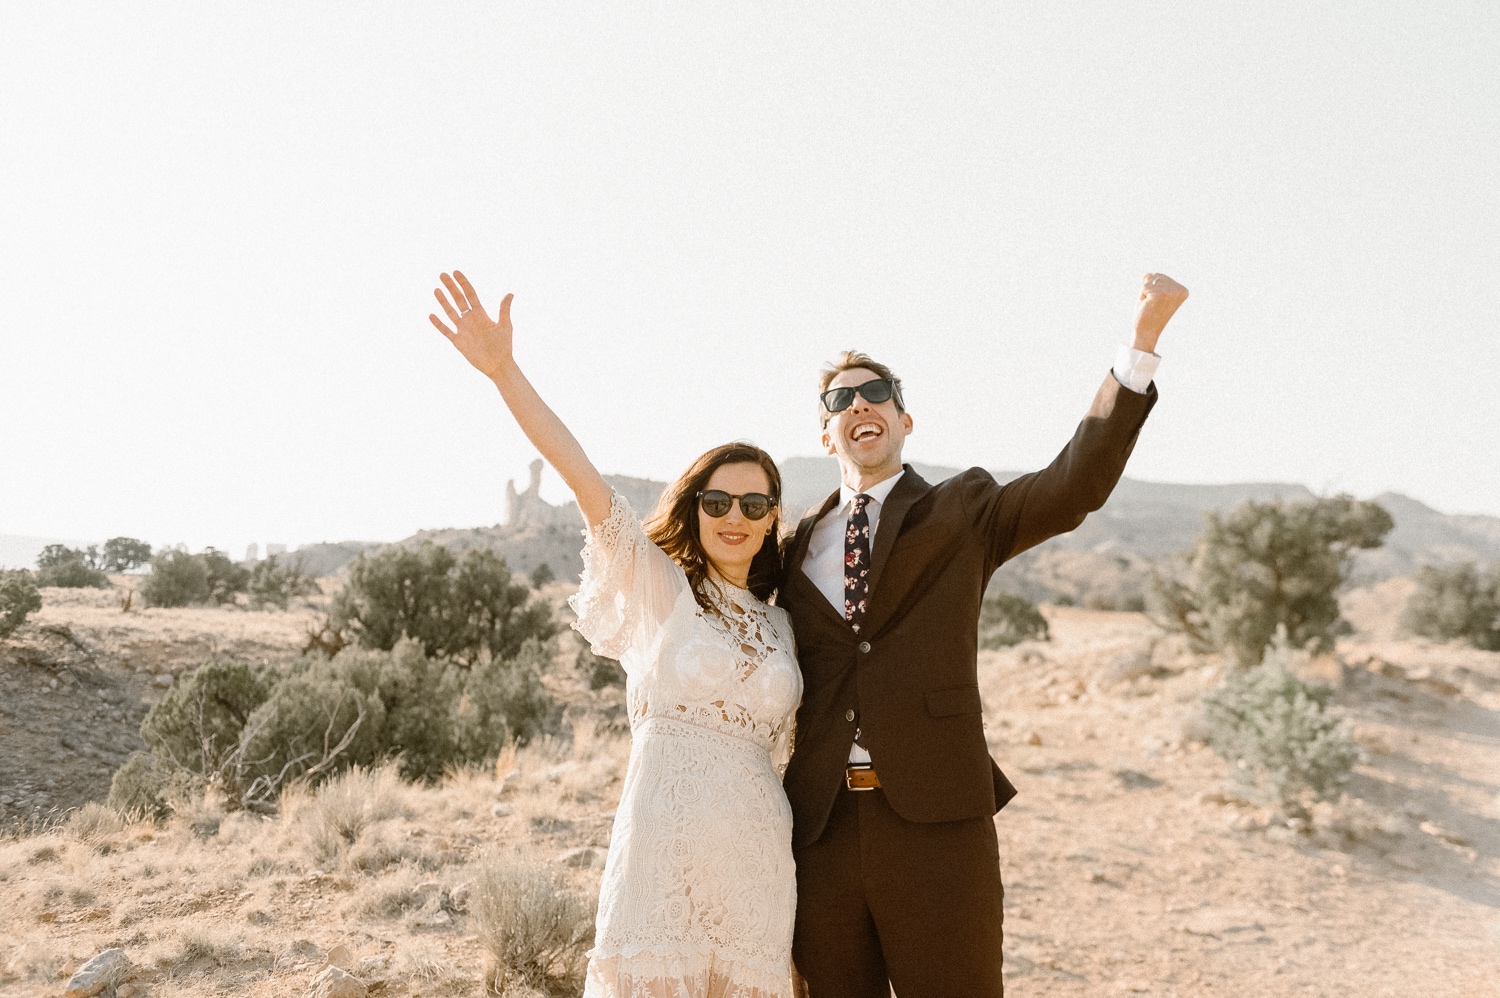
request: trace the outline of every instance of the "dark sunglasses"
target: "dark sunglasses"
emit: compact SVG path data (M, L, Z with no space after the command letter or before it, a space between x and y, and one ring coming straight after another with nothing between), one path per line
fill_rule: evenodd
M701 509L710 516L716 518L723 517L730 512L734 500L739 500L741 513L748 520L757 521L768 515L777 506L776 499L760 493L749 493L741 495L733 495L718 489L697 492L697 496Z
M895 396L899 407L900 399L891 379L878 378L853 387L839 387L823 392L820 397L825 408L829 413L836 413L847 409L853 402L856 393L872 404L884 403Z

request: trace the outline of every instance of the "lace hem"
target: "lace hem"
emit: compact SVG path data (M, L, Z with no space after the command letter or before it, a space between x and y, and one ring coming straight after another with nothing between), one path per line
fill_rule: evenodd
M710 953L642 952L602 954L597 949L590 956L584 993L585 998L791 998L793 992L790 965L770 968Z

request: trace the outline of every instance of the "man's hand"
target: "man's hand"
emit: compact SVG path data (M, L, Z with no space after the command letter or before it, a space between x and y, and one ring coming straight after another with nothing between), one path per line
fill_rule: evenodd
M1188 291L1185 287L1163 274L1149 273L1143 276L1143 284L1136 313L1133 345L1135 349L1154 354L1157 341L1169 320L1188 295Z

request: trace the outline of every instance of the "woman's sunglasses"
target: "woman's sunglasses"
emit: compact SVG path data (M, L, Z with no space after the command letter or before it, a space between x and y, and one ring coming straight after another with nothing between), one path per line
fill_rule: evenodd
M739 500L741 513L748 520L757 521L768 515L776 505L776 500L762 493L749 493L741 495L733 495L718 489L697 492L697 496L701 509L710 516L716 518L723 517L729 513L735 499Z
M885 378L878 378L853 387L839 387L823 392L820 397L826 410L831 413L836 413L846 409L853 403L856 392L871 404L878 404L890 400L893 396L897 396L899 405L900 401L892 381Z

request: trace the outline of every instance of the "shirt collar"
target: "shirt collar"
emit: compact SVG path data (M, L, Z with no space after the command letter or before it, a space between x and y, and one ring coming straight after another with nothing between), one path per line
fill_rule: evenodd
M878 505L883 503L904 473L904 468L888 478L866 489L861 493L857 492L845 485L841 485L840 494L840 509L850 507L855 496L860 494L871 496L871 505Z

